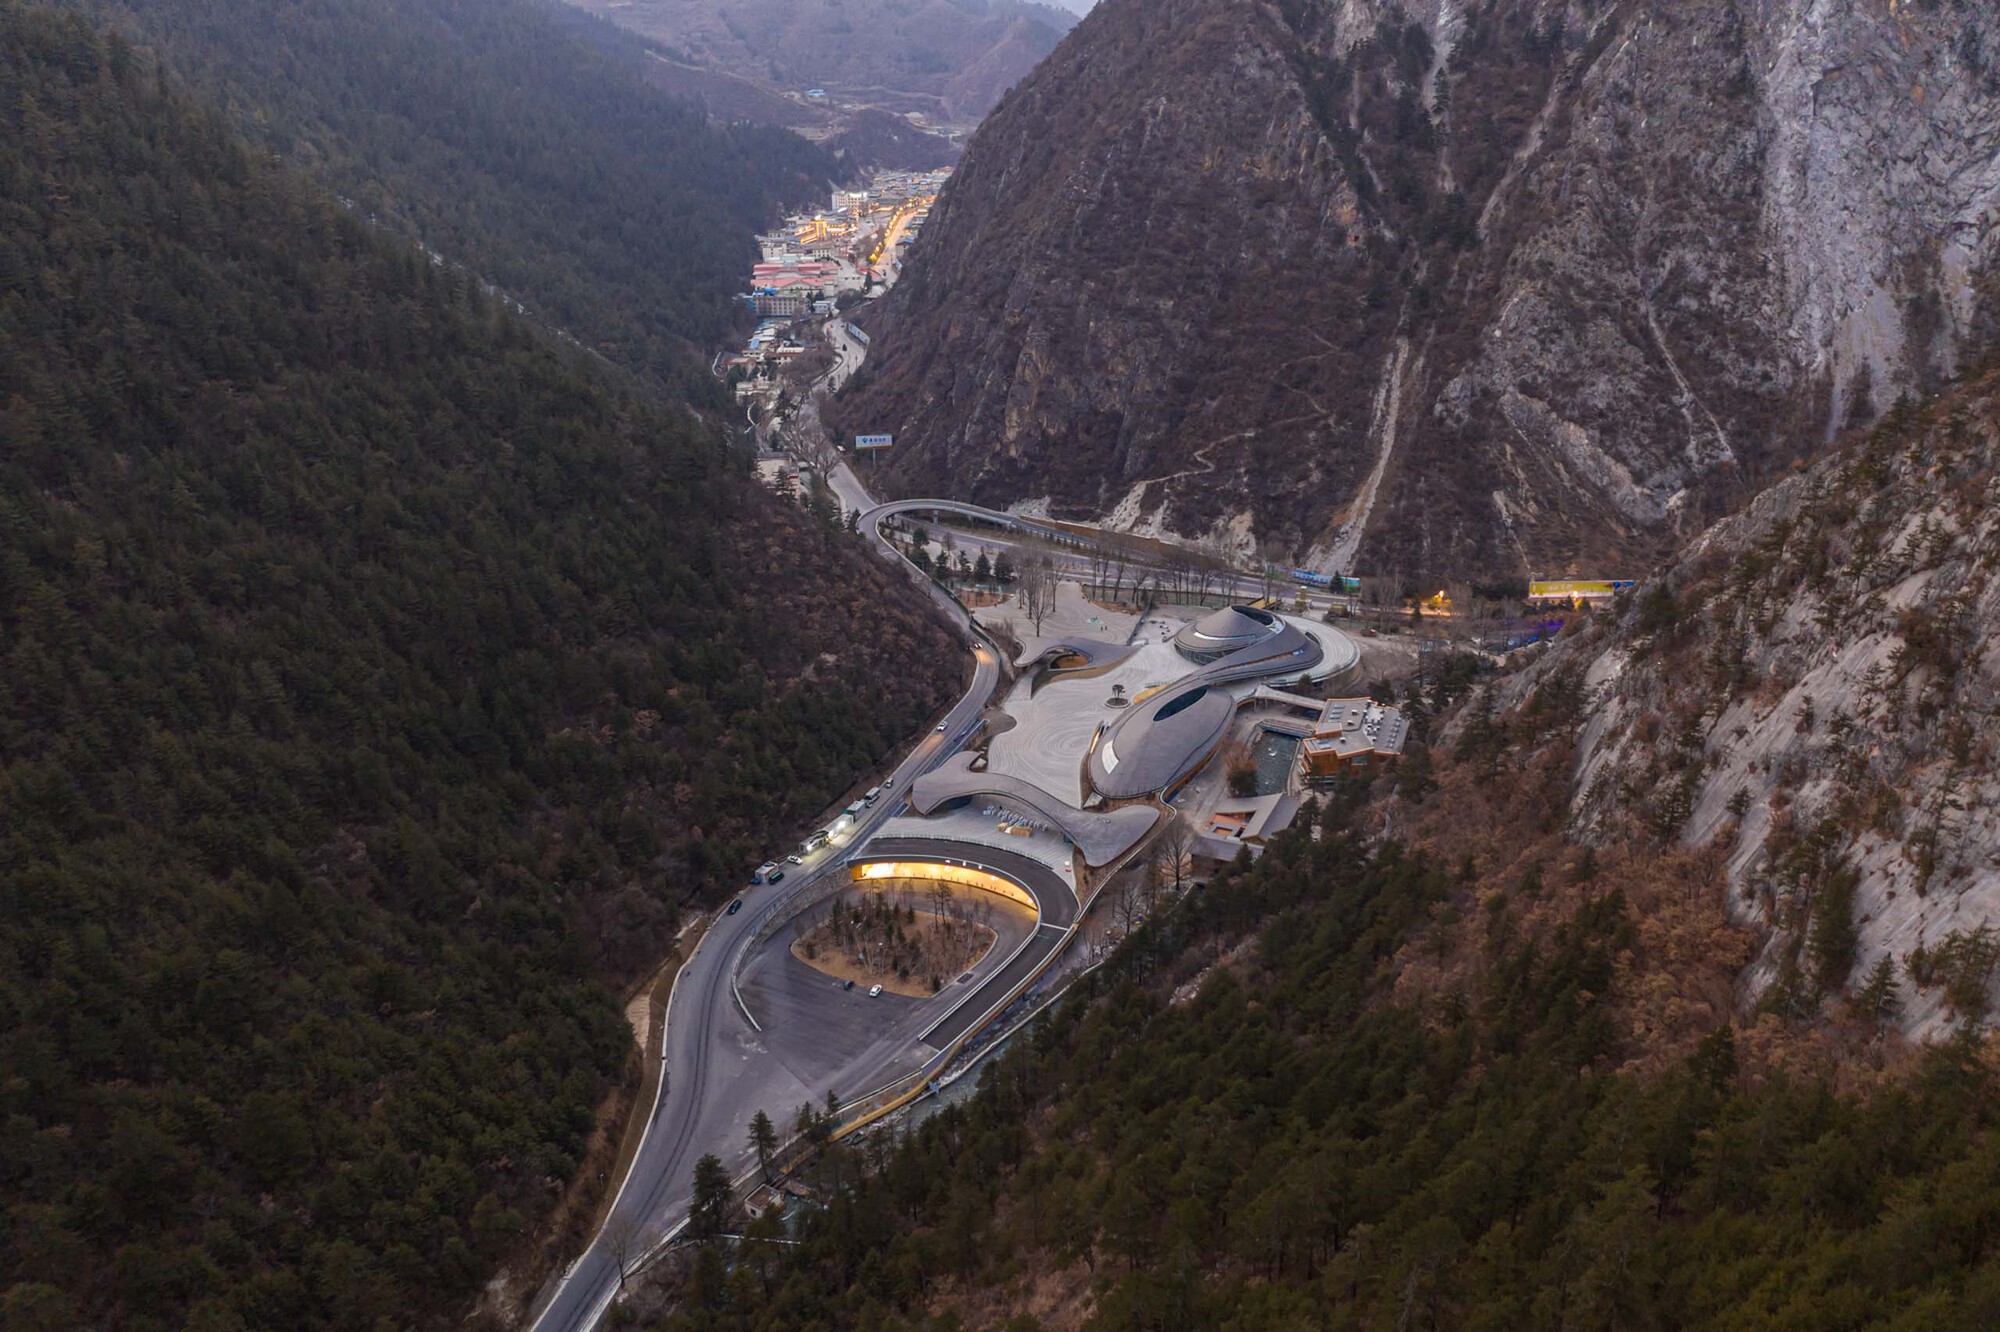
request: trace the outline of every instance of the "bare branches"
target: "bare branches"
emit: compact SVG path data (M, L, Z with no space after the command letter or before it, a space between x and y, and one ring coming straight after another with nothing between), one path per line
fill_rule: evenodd
M1016 584L1017 594L1022 613L1030 622L1036 635L1041 635L1043 624L1056 605L1057 577L1054 561L1046 552L1035 551L1022 560Z

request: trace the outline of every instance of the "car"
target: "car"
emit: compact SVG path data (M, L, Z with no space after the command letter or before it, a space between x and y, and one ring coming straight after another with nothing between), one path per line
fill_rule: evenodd
M743 902L740 897L731 902L725 914L734 915L741 909Z
M803 857L797 853L787 856L788 863L795 866L803 864Z
M855 985L855 981L850 978L845 981L842 987L844 991L852 991Z
M871 998L880 996L883 992L883 988L879 983L871 987L868 993Z
M947 728L947 722L939 722L934 729L936 733L943 734Z
M766 882L774 885L783 881L786 876L786 872L782 869L774 869L767 877Z

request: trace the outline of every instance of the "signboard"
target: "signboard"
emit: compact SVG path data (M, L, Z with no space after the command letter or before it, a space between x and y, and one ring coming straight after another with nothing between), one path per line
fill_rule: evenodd
M886 449L893 446L893 435L889 434L856 435L853 446L857 450L867 450Z
M1327 574L1305 569L1292 569L1291 576L1294 580L1311 586L1331 589L1335 588L1350 595L1357 594L1361 591L1361 583L1359 578Z
M1634 580L1594 580L1573 579L1569 580L1537 580L1529 584L1529 599L1561 599L1604 600L1613 598L1635 586Z

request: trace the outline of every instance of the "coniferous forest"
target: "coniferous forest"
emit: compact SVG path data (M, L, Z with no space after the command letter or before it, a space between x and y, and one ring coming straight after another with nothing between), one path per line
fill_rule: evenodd
M683 902L719 895L960 687L962 654L902 580L834 526L764 495L717 435L621 373L534 330L468 277L364 223L185 94L155 59L69 15L0 3L0 1206L0 1322L12 1328L286 1328L445 1325L554 1198L631 1043L610 990L660 960Z
M828 154L786 130L709 121L699 108L664 96L630 66L641 57L609 58L610 33L578 33L590 21L552 0L61 0L159 49L210 104L225 109L238 132L306 172L364 217L466 268L612 362L669 383L676 392L725 404L690 349L718 341L737 317L733 300L757 254L753 236L785 207L821 198L840 169Z
M1812 1057L1751 1071L1732 1025L1718 1025L1674 1057L1649 1063L1623 1012L1665 959L1636 962L1649 911L1591 856L1575 852L1504 883L1368 835L1349 791L1250 864L1245 859L1134 934L1112 961L980 1073L979 1094L906 1134L828 1150L810 1177L824 1205L800 1213L795 1248L762 1216L728 1252L712 1244L687 1259L663 1332L801 1329L1275 1329L1970 1329L2000 1324L2000 1086L1989 1054L1971 1037L1925 1051L1886 1081ZM1453 984L1411 993L1406 980L1440 958L1453 959Z

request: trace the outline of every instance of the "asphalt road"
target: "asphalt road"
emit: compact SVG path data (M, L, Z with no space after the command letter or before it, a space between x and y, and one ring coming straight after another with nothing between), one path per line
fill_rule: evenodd
M567 1273L534 1325L540 1332L568 1332L595 1327L618 1292L617 1248L627 1249L627 1263L685 1219L695 1161L705 1154L717 1154L735 1175L748 1163L747 1123L759 1108L779 1119L786 1105L759 1062L759 1036L743 1017L730 982L739 956L760 924L823 873L843 874L847 848L827 847L788 870L784 884L748 890L738 913L719 915L677 977L668 1005L664 1051L666 1075L636 1156L601 1231ZM866 839L902 806L911 780L958 748L973 729L1001 674L998 654L983 637L973 637L974 669L972 685L944 718L943 728L920 741L883 785L883 795L857 826L847 846ZM958 625L969 624L962 608L924 579ZM607 1237L638 1235L646 1242L622 1245Z
M865 355L865 348L852 334L844 320L836 316L828 319L825 326L826 338L835 350L836 360L823 376L821 381L830 392L837 393L859 367Z
M1040 920L1031 937L996 970L979 980L972 995L924 1030L920 1038L930 1048L941 1051L991 1017L1062 946L1080 911L1074 891L1057 873L1036 859L1000 849L926 838L886 836L868 845L869 858L894 859L903 858L962 863L998 872L1027 888L1036 897Z
M750 1163L746 1124L758 1108L779 1117L805 1085L770 1052L739 1006L731 978L759 925L826 873L843 874L847 847L826 847L788 869L785 883L746 891L741 910L718 916L676 978L666 1017L664 1078L639 1148L600 1233L564 1276L534 1325L538 1332L579 1332L596 1326L619 1291L619 1250L628 1265L685 1220L694 1164L704 1154L715 1153L736 1176ZM864 841L903 806L910 781L962 746L1001 678L998 652L946 590L910 570L940 608L967 636L975 656L972 684L943 720L942 729L925 736L906 756L847 841L848 848ZM1071 891L1047 892L1036 884L1045 920L1019 953L975 983L974 995L917 1039L938 1049L980 1020L1057 946L1077 907ZM899 1023L836 1070L860 1095L906 1061L917 1041ZM864 510L863 528L891 554L878 525L896 506L877 506L844 463L830 479L844 506ZM932 501L933 506L984 515L972 506ZM1008 854L980 848L972 858L985 862ZM1013 867L1018 878L1034 869Z

